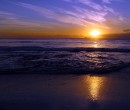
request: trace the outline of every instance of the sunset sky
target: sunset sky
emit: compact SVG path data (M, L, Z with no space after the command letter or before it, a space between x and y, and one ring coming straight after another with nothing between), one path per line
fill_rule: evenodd
M130 27L130 0L0 0L0 30L1 36L11 36L15 35L26 36L35 36L56 35L86 35L93 29L97 29L101 30L102 34L117 33L121 33L125 29L129 29Z

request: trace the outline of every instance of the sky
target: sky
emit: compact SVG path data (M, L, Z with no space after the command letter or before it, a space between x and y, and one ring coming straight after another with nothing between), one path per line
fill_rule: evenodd
M130 6L130 0L0 0L0 35L4 36L11 36L15 35L24 36L42 36L53 35L51 36L60 35L87 35L91 30L96 29L100 30L103 34L118 33L124 32L122 31L130 28L130 12L129 14Z

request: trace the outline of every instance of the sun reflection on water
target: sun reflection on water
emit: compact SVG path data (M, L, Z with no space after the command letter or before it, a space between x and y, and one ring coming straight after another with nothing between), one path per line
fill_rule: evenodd
M94 101L97 100L101 99L100 98L100 92L101 92L103 88L102 88L104 80L104 78L102 77L92 76L88 76L86 79L86 83L88 84L88 89L90 98Z
M94 42L92 45L93 48L99 48L99 42Z
M94 48L98 48L98 44L94 44L93 46Z

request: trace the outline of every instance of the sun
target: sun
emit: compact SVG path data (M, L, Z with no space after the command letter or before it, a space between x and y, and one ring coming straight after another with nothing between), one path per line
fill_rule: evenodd
M96 30L92 30L90 33L90 36L94 38L98 38L100 36L101 32L100 31L95 29Z

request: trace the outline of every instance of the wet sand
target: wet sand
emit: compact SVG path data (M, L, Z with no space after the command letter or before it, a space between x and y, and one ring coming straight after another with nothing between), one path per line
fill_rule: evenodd
M38 74L37 76L36 74L30 75L32 74L25 75L19 74L21 75L1 75L0 78L0 110L130 110L130 73L130 68L113 73L104 75L42 75Z

